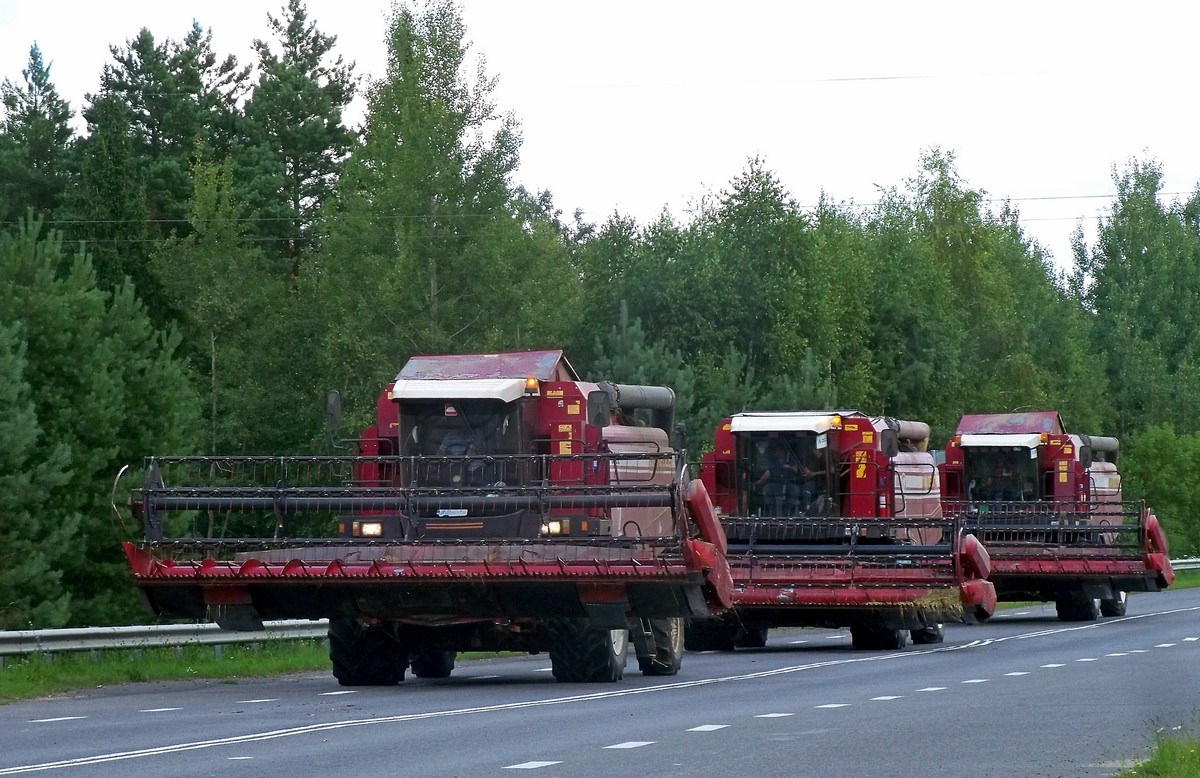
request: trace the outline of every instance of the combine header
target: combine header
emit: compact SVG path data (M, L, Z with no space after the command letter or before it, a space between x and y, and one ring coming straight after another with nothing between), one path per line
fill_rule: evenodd
M675 397L669 388L582 382L559 351L481 355L423 356L412 358L377 401L376 422L361 433L355 457L155 457L148 460L128 503L143 527L144 541L124 543L136 583L154 614L170 618L212 619L231 629L257 630L265 619L328 618L332 672L344 686L398 684L407 669L420 678L449 676L458 650L549 652L554 675L559 681L615 681L622 677L630 636L644 674L671 675L680 669L684 617L702 617L729 606L731 586L719 525L702 483L687 480L681 456L667 444Z
M1067 434L1057 411L964 415L947 447L942 480L944 512L961 521L986 542L993 559L993 579L999 599L1055 601L1058 617L1064 621L1091 621L1099 615L1124 616L1128 591L1160 591L1174 580L1164 531L1143 502L1123 501L1116 463L1119 445L1115 438Z
M715 619L689 622L687 648L696 650L762 646L770 626L850 627L854 647L862 649L898 649L906 645L909 635L918 643L941 642L944 621L985 621L995 609L995 594L988 580L988 554L972 535L964 535L957 521L942 517L937 471L932 455L924 451L930 429L924 424L843 411L742 413L725 420L715 433L715 449L702 458L701 477L714 500L727 537L729 562L735 586L733 610Z

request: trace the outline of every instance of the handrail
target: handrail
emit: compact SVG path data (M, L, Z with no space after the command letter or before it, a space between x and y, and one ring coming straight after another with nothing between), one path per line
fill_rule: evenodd
M191 645L217 645L290 639L322 639L327 635L328 620L288 620L264 622L264 631L236 632L223 629L212 623L198 624L127 626L33 630L0 631L0 657L45 653L124 649L137 649Z

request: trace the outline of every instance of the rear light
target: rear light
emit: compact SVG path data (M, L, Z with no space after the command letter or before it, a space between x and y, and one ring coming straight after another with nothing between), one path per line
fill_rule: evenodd
M382 522L374 521L357 521L352 523L352 533L354 537L359 537L378 538L383 536L383 526Z

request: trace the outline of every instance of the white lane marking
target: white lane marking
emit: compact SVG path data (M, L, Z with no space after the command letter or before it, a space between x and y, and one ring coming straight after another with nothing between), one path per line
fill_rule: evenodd
M1022 676L1030 674L1029 672L1025 671L1016 671L1014 672L1006 673L1005 676L1014 677Z
M1017 612L1011 615L1022 616L1029 615L1029 611L1020 611L1022 612Z
M629 749L647 746L652 744L656 741L629 741L607 746L603 747L606 749Z
M474 676L472 677L477 680L484 679L495 679L501 677L495 673L490 675L486 675Z
M1093 662L1098 661L1098 658L1090 657L1088 658L1080 658L1074 661L1079 662Z
M1155 645L1155 648L1163 648L1172 647L1176 645L1175 643L1163 643Z
M797 640L789 641L789 644L793 645L797 645L806 643L809 642L805 639L801 639L803 640Z
M1113 653L1106 654L1106 657L1121 657L1129 655L1127 652L1115 652Z
M553 667L549 667L545 668L539 668L534 671L536 672L552 672Z
M991 679L968 679L970 680L965 680L960 683L967 684L979 684L988 682Z
M59 717L31 720L27 723L51 723L65 721L85 719L87 716L65 716Z
M885 696L879 696L871 698L870 697L871 701L889 701L898 699L902 698L902 695L887 695Z
M1142 649L1133 649L1128 653L1135 654L1148 653L1148 650Z
M1040 666L1043 668L1060 668L1065 666L1065 664L1059 663L1051 663Z
M826 636L825 639L830 640L840 640L844 638L844 636L842 635L833 635L829 636Z
M503 767L502 769L534 769L561 764L561 761L532 761Z
M245 756L235 756L227 758L231 761L248 760L253 760L255 757Z
M144 713L149 713L168 712L182 710L182 708L178 707L161 707L163 708L145 709L140 710L137 712Z
M975 640L960 644L940 646L936 648L874 654L859 657L834 659L728 676L722 676L618 690L468 708L452 709L307 725L278 730L256 732L219 739L178 743L131 751L100 754L50 762L0 768L0 776L29 773L64 767L99 764L254 742L333 731L355 727L371 726L555 705L574 704L698 688L715 684L752 681L835 666L855 665L864 663L902 661L933 654L968 650L1016 640L1033 639L1081 630L1103 629L1122 622L1200 611L1200 605L1099 621L1080 626L1054 628L1008 636ZM1130 653L1148 653L1145 649Z
M924 687L915 691L922 692L932 692L946 690L947 687Z
M235 702L235 704L257 704L273 702L278 701L278 698L263 698L261 699L257 699L243 700Z
M814 706L817 709L833 709L847 707L851 706L849 703L834 703L832 704L826 704Z
M319 696L334 696L347 695L357 693L357 690L338 690L340 691L335 691L320 693Z
M687 729L688 732L709 732L718 730L729 727L731 725L723 724L707 724Z
M765 714L759 714L754 717L756 718L776 718L789 717L795 715L792 713L769 713Z
M1200 637L1185 637L1183 642L1191 642L1200 641Z

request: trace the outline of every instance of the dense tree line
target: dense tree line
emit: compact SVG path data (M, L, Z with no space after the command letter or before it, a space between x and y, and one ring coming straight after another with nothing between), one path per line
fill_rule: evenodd
M645 225L617 212L600 224L564 218L550 194L515 186L521 143L519 123L493 102L494 77L469 55L462 17L448 0L395 8L386 33L387 71L363 82L298 0L289 0L246 66L213 50L211 34L196 23L177 40L142 29L112 53L79 114L87 129L73 130L74 109L57 93L46 54L33 44L26 70L0 87L0 629L125 622L142 616L119 557L119 538L136 530L114 525L108 501L115 471L151 453L303 453L321 450L325 392L340 389L354 424L367 422L380 389L412 353L562 347L587 376L674 386L690 448L703 449L720 417L739 410L849 407L928 421L943 443L963 412L1057 408L1072 431L1121 436L1128 494L1151 500L1180 553L1200 548L1190 463L1200 461L1200 240L1200 192L1184 202L1164 202L1159 164L1135 160L1113 172L1118 194L1093 246L1077 236L1071 272L1059 273L1008 204L995 211L956 171L953 154L933 148L920 155L913 175L865 206L825 196L815 208L800 208L765 159L754 158L722 191L706 193L686 220L665 212ZM362 127L348 127L343 115L356 93L368 103Z

